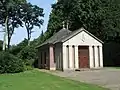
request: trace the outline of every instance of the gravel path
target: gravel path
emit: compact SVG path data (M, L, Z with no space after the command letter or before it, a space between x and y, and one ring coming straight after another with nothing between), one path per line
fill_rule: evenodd
M54 75L56 75L62 77L67 77L67 78L83 82L88 83L94 84L102 86L106 88L109 88L111 90L120 90L120 69L104 68L105 69L98 70L80 71L63 71L65 72L58 71L54 71L40 70L42 71L50 73Z

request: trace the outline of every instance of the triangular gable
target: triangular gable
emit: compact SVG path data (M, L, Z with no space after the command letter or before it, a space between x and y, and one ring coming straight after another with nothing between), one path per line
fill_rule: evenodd
M62 42L64 42L70 39L83 31L85 32L95 39L101 43L105 43L99 39L95 36L83 28L81 28L77 30L72 32L69 36L62 40Z

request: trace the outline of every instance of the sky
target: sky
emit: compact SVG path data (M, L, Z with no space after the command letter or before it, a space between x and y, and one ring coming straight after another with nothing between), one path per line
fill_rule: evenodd
M32 37L31 40L32 40L40 36L42 30L45 32L47 30L47 26L49 18L50 13L52 9L51 8L51 4L55 3L57 1L55 0L29 0L27 1L33 4L33 5L37 5L42 8L44 9L44 15L45 13L44 19L44 23L42 27L40 29L36 27L37 28L32 29L36 32L32 33ZM12 37L11 41L11 45L16 44L17 44L23 40L25 39L23 38L27 38L27 33L25 29L26 28L18 28L16 29L15 30L15 31ZM0 32L0 40L3 40L3 34L5 33ZM1 30L1 26L0 28Z

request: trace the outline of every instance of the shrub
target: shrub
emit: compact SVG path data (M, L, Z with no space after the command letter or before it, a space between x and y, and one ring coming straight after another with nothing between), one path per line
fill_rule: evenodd
M24 60L27 59L27 60L31 60L35 58L36 54L36 52L34 48L30 46L26 46L26 47L22 49L18 55L18 57L19 57Z
M16 57L8 52L0 52L0 73L16 73L24 71L24 64L21 59L20 59L17 57Z
M26 66L31 66L32 67L36 58L36 52L35 48L30 46L26 46L26 47L22 49L18 55L18 57L22 59L22 61L23 59Z
M18 55L16 54L20 53L21 50L27 46L27 44L28 40L26 39L25 38L22 42L17 45L12 45L10 48L9 52L14 55Z

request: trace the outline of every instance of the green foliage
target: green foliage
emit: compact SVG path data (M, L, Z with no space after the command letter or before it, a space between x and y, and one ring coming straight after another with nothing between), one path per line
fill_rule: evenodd
M36 5L33 5L30 3L27 4L24 4L21 6L22 20L24 24L27 31L28 41L28 45L30 45L31 34L34 32L32 30L35 26L40 28L43 23L43 19L40 17L44 17L43 11L44 10Z
M3 62L5 58L5 62L6 61L10 58L10 61L11 59L10 66L15 59L18 59L15 63L18 61L22 60L20 64L22 63L26 64L24 66L26 70L30 69L36 59L36 53L35 46L29 46L29 47L26 45L30 45L30 41L31 35L33 31L31 30L35 27L39 27L40 28L43 23L43 19L40 17L44 17L43 11L44 10L36 5L32 5L31 3L27 3L26 0L1 0L0 3L0 23L4 28L3 32L4 31L5 32L4 41L7 44L3 47L7 50L6 48L6 47L8 43L8 49L11 49L7 51L9 51L11 54L4 52L5 55L8 55L8 57L4 58L2 58L3 57L5 57L6 56L2 56L2 52L1 54L2 61ZM10 47L10 41L12 36L14 32L14 29L19 27L23 27L23 23L24 24L27 30L28 35L28 39L25 39L24 41L17 45L14 45ZM9 69L5 69L5 71L2 70L1 73L10 73L17 72L17 67L14 72L14 69L13 72L11 71L9 71L13 69L11 67L10 70ZM2 42L0 42L0 51L2 48ZM36 44L33 44L36 45L37 45L38 41ZM15 57L16 56L17 56L20 58ZM2 66L0 67L4 69ZM15 64L14 63L12 64L17 65ZM15 68L15 67L16 66L12 67ZM5 64L6 66L6 63ZM19 70L18 71L19 73Z
M18 26L22 26L22 23L20 15L21 15L20 10L20 8L21 4L22 4L26 2L26 0L1 0L0 3L0 24L4 27L6 28L2 31L5 31L5 36L3 37L5 37L4 40L5 43L8 43L8 50L10 46L10 41L12 36L14 32L14 29L20 27ZM5 47L3 48L5 48L7 44L3 46ZM6 38L8 38L8 40L5 39Z
M53 9L51 14L50 15L49 21L47 29L47 33L46 31L44 38L45 36L45 40L49 38L55 33L62 28L62 22L64 21L63 12L61 8L63 8L63 6L61 5L58 6L59 9L54 8L58 5L56 4L55 4L53 5L52 6Z
M0 73L16 73L24 71L24 64L21 59L18 58L8 52L0 52Z
M25 39L20 43L19 44L14 46L15 45L11 46L11 48L9 50L10 53L20 58L20 60L21 58L25 65L25 70L32 69L33 66L37 67L37 62L36 49L35 49L39 42L39 39L38 41L39 37L38 39L36 39L30 42L32 43L31 46L27 46L28 42L28 41L29 40Z
M33 60L31 59L35 58L36 53L35 52L35 48L34 48L30 46L26 46L26 47L22 49L18 55L20 58L24 60L24 59Z
M34 48L38 46L39 45L45 41L43 40L45 40L43 31L42 31L40 36L36 39L35 39L29 43L33 43L29 46L33 46Z
M10 50L8 51L14 55L17 55L21 50L27 46L28 41L29 40L25 39L17 45L15 45L11 46Z
M35 61L37 56L36 55L36 49L34 47L30 46L27 46L21 50L18 54L18 56L21 60L22 59L26 66L31 66L32 67Z
M72 30L72 31L77 29L83 27L89 31L96 36L104 41L106 40L106 37L112 34L113 37L114 35L115 37L116 33L120 33L120 24L119 26L120 20L120 5L114 0L59 0L58 3L52 5L52 7L53 9L51 14L50 17L48 25L48 29L46 33L45 32L45 37L46 39L50 37L56 32L62 28L62 22L64 21L69 23L69 29Z
M42 32L44 31L42 31L40 36L36 39L35 39L32 41L30 42L33 44L29 45L35 48L39 45L41 44L46 40L45 33Z
M31 3L27 3L27 1L25 0L1 0L0 3L0 24L4 27L6 28L2 31L5 31L5 36L4 40L8 45L8 50L10 47L10 41L15 29L16 28L25 26L27 30L28 40L28 45L30 45L31 34L34 32L32 30L35 26L40 28L43 23L43 19L40 17L44 17L43 11L44 10L36 5L32 5ZM4 45L4 48L6 48L6 45ZM9 39L6 39L7 38Z

